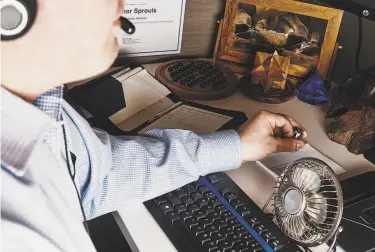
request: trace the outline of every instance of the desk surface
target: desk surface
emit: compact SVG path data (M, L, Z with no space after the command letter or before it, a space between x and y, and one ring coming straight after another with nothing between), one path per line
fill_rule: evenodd
M371 170L375 170L375 166L361 156L357 156L348 152L345 147L330 141L327 136L324 129L324 123L325 107L312 106L301 102L296 98L286 103L279 105L273 105L260 103L249 99L238 92L232 96L223 100L200 102L211 106L225 109L238 110L245 112L249 119L253 117L259 110L267 110L286 114L294 118L298 121L307 129L309 134L307 142L326 156L334 161L346 170L347 174L356 174ZM126 238L129 239L129 233L131 236L131 244L133 251L155 251L155 247L159 251L173 252L177 251L144 206L141 204L136 204L120 210L115 216ZM230 171L227 174L240 186L243 191L261 207L263 206L271 194L274 186L275 177L262 167L260 163L249 163L243 165L238 169ZM148 71L153 75L158 64L144 65ZM326 251L327 247L324 244L323 247L314 248L313 251Z
M330 140L326 133L324 125L324 118L327 110L327 106L313 106L300 101L296 97L290 101L285 103L276 105L257 102L250 99L238 92L233 95L225 99L214 101L197 101L197 102L215 107L226 109L242 111L246 113L247 116L250 120L255 114L261 110L267 110L273 112L286 114L296 120L307 129L308 133L307 142L322 153L344 168L347 173L347 176L351 176L368 171L375 170L375 165L364 158L363 155L355 155L347 151L346 147ZM149 64L144 66L150 74L154 75L156 69L159 64Z

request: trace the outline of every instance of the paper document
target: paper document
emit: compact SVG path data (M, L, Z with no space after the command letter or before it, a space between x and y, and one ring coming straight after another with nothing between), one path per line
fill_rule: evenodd
M169 128L190 130L199 133L208 133L213 132L217 130L232 119L232 117L216 113L193 107L186 105L182 105L170 112L140 131L139 133L143 133L151 129L156 128Z
M306 158L308 157L320 159L333 169L336 174L341 174L345 172L343 168L333 161L308 144L306 144L305 147L297 152L289 153L280 153L274 154L259 162L266 167L272 172L278 176L287 166L291 164L295 161L301 158Z
M183 30L185 7L185 0L125 0L125 8L123 16L130 20L135 25L136 29L135 33L131 35L126 34L123 32L119 32L118 39L121 55L134 57L135 56L145 56L169 54L176 54L181 52L181 42Z
M121 75L116 78L118 80L122 83L125 99L126 107L117 112L108 118L116 125L119 125L129 118L141 111L152 105L158 101L166 97L171 92L153 77L144 69L140 68L136 68Z
M165 97L143 110L119 124L118 123L117 127L124 131L131 131L157 115L166 111L171 107L175 105L175 103L167 97Z

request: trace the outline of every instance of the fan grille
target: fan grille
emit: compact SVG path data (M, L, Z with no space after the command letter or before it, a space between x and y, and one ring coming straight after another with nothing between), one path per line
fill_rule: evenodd
M316 246L325 242L331 238L338 227L342 214L343 203L342 192L339 182L335 174L329 166L322 161L317 159L309 158L298 160L286 168L280 176L276 185L275 193L273 198L274 210L274 214L276 222L284 233L297 242L302 245L311 246Z

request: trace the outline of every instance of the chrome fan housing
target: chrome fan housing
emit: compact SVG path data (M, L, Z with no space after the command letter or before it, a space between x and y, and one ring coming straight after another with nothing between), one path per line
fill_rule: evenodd
M328 241L335 233L339 226L342 217L343 207L343 199L342 190L338 179L333 170L326 164L320 160L312 158L304 158L296 161L285 169L278 179L275 192L273 198L275 221L284 233L299 244L305 246L317 246Z

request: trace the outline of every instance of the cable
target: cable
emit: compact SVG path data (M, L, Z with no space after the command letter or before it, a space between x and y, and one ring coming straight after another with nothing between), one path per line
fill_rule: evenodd
M361 50L362 42L362 32L363 34L362 27L362 17L360 16L358 16L358 36L356 52L355 59L355 64L356 72L359 72L359 59Z
M375 229L362 223L349 219L342 217L342 219L356 224L360 225L369 229L373 231L375 231Z
M64 142L65 144L65 148L66 160L69 173L70 176L74 185L80 205L81 210L84 220L84 225L87 232L90 236L89 228L87 222L86 216L84 211L80 195L74 180L75 176L75 166L74 169L74 173L72 174L69 160L68 155L68 150L66 134L65 126L63 125L62 124Z
M274 193L272 193L270 197L268 199L264 206L263 205L262 211L264 212L266 208L269 204L271 200L273 197Z

